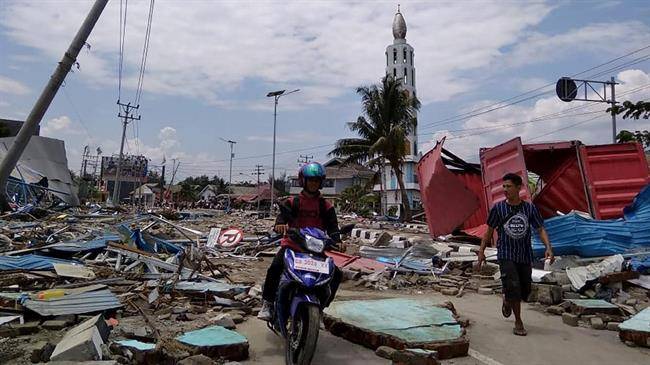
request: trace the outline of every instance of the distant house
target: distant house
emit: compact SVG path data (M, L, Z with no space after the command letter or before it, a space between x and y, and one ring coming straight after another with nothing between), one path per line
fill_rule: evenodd
M204 187L199 194L199 200L202 200L207 201L218 196L218 187L215 185L209 184Z
M156 199L159 195L161 191L157 183L147 183L141 185L130 193L133 203L140 204L147 208L150 208L154 206Z
M321 190L322 194L327 197L338 197L342 191L351 186L356 185L365 185L374 177L375 171L361 165L355 164L342 165L342 159L335 158L323 164L326 170L326 179ZM302 189L299 184L298 176L290 176L290 188L289 193L292 195L298 195Z

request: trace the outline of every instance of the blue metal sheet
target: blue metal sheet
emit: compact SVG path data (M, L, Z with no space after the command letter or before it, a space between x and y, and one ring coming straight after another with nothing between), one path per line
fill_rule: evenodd
M545 226L556 255L577 255L585 257L606 256L625 253L631 250L650 246L650 184L639 193L631 205L625 208L625 217L620 219L604 220L596 220L588 219L574 213L551 218L545 221ZM533 250L536 257L543 257L545 248L535 231L533 237Z
M63 297L46 300L36 300L28 299L22 304L27 308L37 313L42 316L76 314L98 312L110 309L118 308L122 306L117 297L109 290L106 289L102 290L65 295Z
M49 248L50 250L62 252L80 253L85 252L98 251L104 249L107 245L109 241L120 241L120 236L113 234L106 234L92 240L86 241L64 242L57 245Z
M75 261L59 259L32 254L20 256L0 256L0 271L9 270L54 270L53 264L57 263L64 264L76 264Z

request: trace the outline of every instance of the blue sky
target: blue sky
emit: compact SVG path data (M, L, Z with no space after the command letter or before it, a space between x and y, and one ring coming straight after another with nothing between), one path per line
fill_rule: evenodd
M278 118L277 170L295 173L299 154L308 154L323 162L332 142L351 135L345 124L359 116L360 104L354 87L378 82L385 70L384 48L392 42L391 26L396 2L306 2L157 1L154 12L148 61L140 112L143 119L127 133L129 153L145 153L154 164L177 157L181 162L180 175L216 174L227 176L229 146L218 138L237 140L233 178L248 180L255 164L271 168L273 102L264 96L271 90L301 88L301 92L280 99ZM423 103L419 118L420 147L430 149L432 141L447 135L447 147L470 160L477 161L479 147L488 147L520 135L526 141L579 139L586 143L608 143L612 137L608 115L583 123L607 107L603 104L585 105L585 109L566 111L581 104L560 102L552 92L496 111L442 124L445 119L506 99L650 45L650 6L646 1L514 2L422 2L400 1L408 27L407 40L414 48L418 95ZM90 38L91 50L83 50L78 59L81 68L70 74L41 123L42 135L65 139L71 169L78 171L83 145L100 146L105 154L118 153L121 128L116 113L120 1L110 1ZM89 1L1 1L0 6L0 118L24 119L91 5ZM614 75L621 84L616 91L623 99L648 99L650 92L649 48L582 75L607 79ZM149 2L131 0L128 9L122 101L133 101ZM627 129L649 129L650 123L623 121L618 126ZM526 124L522 122L551 114L562 117ZM643 62L624 65L636 59Z

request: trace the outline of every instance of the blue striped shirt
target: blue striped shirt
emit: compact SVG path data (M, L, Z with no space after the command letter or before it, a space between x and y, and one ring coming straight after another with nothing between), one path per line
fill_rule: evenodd
M519 263L530 264L533 260L533 256L531 242L531 227L537 229L543 226L543 219L535 206L529 202L523 201L518 206L513 206L504 201L495 204L490 211L487 224L498 231L497 249L498 251L497 258L500 260L509 260Z

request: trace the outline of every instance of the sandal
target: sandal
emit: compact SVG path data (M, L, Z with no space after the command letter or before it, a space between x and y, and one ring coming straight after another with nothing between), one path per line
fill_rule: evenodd
M512 308L504 301L502 305L502 315L506 318L510 317L512 313Z
M513 334L519 336L526 336L527 334L527 330L526 332L525 328L515 328L517 327L513 328Z

